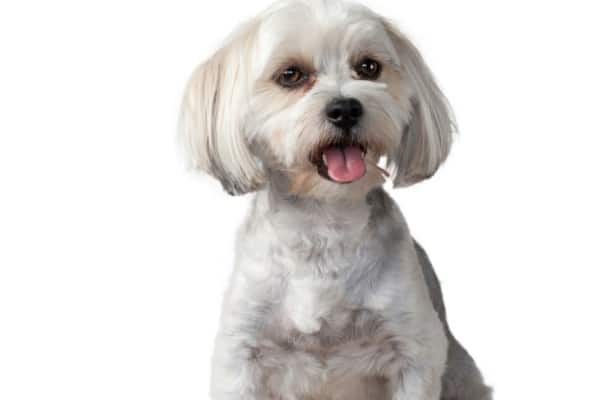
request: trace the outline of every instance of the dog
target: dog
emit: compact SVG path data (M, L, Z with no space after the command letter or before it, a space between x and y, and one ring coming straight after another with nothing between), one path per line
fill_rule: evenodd
M185 91L180 122L181 137L191 165L217 178L229 194L255 193L251 210L237 237L235 268L224 301L212 365L211 396L215 400L488 400L492 396L472 358L452 335L448 327L439 283L424 250L414 241L399 208L381 186L388 179L397 187L409 186L432 176L449 154L455 125L450 107L417 49L393 24L364 6L339 0L286 0L280 1L237 29L214 55L195 70Z

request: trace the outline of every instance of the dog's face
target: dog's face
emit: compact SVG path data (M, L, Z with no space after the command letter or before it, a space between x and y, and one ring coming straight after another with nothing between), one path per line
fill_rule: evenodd
M452 119L446 101L414 46L387 22L363 6L336 0L325 1L294 0L280 2L238 30L214 56L196 70L188 86L182 112L182 132L193 164L217 177L229 193L238 194L258 189L270 182L295 195L319 198L361 197L374 187L382 184L386 171L377 165L384 159L395 185L408 185L431 176L445 159L451 145Z

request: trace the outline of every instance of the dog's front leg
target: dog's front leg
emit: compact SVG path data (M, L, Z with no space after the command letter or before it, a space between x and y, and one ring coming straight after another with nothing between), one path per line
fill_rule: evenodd
M441 395L441 384L443 368L437 367L410 367L402 371L401 377L398 377L393 392L392 400L439 400Z
M294 400L304 398L309 395L311 391L322 383L324 366L323 361L304 351L295 349L291 343L279 343L266 339L256 340L252 339L246 340L227 335L221 335L217 340L217 344L213 361L212 394L213 400Z
M220 332L217 338L212 362L211 395L211 400L263 400L269 398L263 385L264 377L264 370L257 362L258 353L253 346L249 345L249 338L242 334L226 332Z
M211 400L264 400L271 399L265 387L266 370L260 360L262 356L260 342L263 336L262 327L267 307L265 300L242 291L245 287L239 283L243 280L234 278L229 291L229 298L225 299L219 330L216 337L211 370Z
M421 341L410 359L397 375L392 377L392 400L439 400L441 396L442 378L445 368L447 352L447 339L443 330L440 324L436 323L430 326L428 335Z
M419 340L397 333L386 333L384 325L379 327L384 336L373 336L339 346L336 352L331 355L328 362L329 379L334 383L330 386L335 388L332 393L345 388L336 389L346 384L348 377L381 377L381 381L376 380L372 384L379 387L383 384L377 382L385 382L386 397L373 397L378 399L383 398L393 400L440 400L441 384L446 359L447 341L440 324L427 325L418 335Z
M230 290L231 298L226 301L219 331L216 339L212 370L211 394L213 400L294 400L306 397L312 389L319 386L323 379L324 369L323 361L309 352L295 346L293 340L280 324L270 325L269 321L278 311L271 308L273 302L258 295L270 292L263 290L238 296L241 291L240 286L235 286Z

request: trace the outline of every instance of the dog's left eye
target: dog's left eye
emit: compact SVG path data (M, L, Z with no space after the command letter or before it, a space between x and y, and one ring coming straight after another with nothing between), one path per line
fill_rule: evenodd
M279 73L275 80L281 86L289 88L293 88L302 85L308 78L309 74L304 71L298 67L294 66L291 66Z
M355 71L359 79L371 80L375 80L380 76L381 70L381 65L376 61L372 59L368 58L363 58L355 67Z

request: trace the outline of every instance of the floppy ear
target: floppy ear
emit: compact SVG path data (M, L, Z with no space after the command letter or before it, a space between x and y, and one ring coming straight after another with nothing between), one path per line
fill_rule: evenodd
M416 48L409 40L390 24L386 22L385 26L398 56L398 61L403 72L412 86L413 91L411 120L405 129L400 144L388 161L393 167L395 174L393 182L395 187L402 186L407 186L431 177L448 155L452 142L452 136L455 126L451 108L437 84L431 72Z
M251 69L249 53L253 45L255 28L253 23L249 23L234 34L222 48L207 61L195 70L187 85L182 105L180 119L180 138L184 147L188 161L192 167L205 171L219 180L226 191L231 195L241 194L258 189L265 179L259 160L251 153L243 128L243 122L249 96L251 81Z

